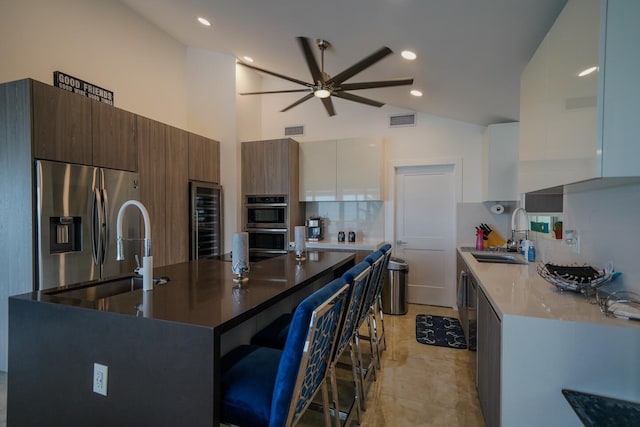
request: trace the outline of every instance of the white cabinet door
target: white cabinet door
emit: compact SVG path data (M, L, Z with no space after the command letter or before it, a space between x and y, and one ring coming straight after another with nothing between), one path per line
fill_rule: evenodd
M328 141L316 141L300 143L300 182L299 201L336 201L336 169L337 165L336 160L336 140L330 140Z
M518 200L517 187L518 148L519 142L519 122L489 125L485 131L483 141L483 201L507 201Z
M365 201L382 200L383 176L383 146L380 138L354 138L334 140L305 142L300 144L300 201Z
M569 0L522 74L520 114L521 123L518 192L527 192L594 178L598 176L597 100L598 92L598 71L585 76L579 76L579 72L598 65L600 24L600 0Z
M348 201L359 201L382 200L382 141L374 138L357 138L355 139L345 139L337 141L337 200Z
M640 56L637 51L640 47L640 2L633 0L608 0L607 5L607 20L604 46L606 61L604 69L603 99L602 150L602 176L612 177L640 176L640 145L638 141L638 122L640 107L640 84L638 84L638 71L640 67Z

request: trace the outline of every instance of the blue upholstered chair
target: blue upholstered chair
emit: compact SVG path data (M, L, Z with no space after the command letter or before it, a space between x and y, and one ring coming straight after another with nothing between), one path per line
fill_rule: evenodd
M368 263L372 269L369 279L369 284L365 295L356 328L355 340L356 348L361 375L361 379L363 390L363 396L366 396L366 390L365 385L376 378L375 370L380 368L379 357L379 352L374 333L370 313L370 308L373 304L376 297L376 288L381 275L384 259L384 254L379 250L367 256L364 261ZM363 361L360 340L363 339L368 341L370 345L371 358L366 365ZM362 335L359 331L366 320L368 335ZM362 404L366 409L366 404L364 399L362 399Z
M391 257L392 249L392 244L385 244L379 249L384 255L384 259L380 274L378 276L378 280L377 287L375 292L374 305L372 308L373 312L374 332L380 351L387 349L384 320L382 301L381 295L387 273L388 264Z
M349 286L348 295L345 304L345 311L341 321L335 348L332 355L329 370L329 377L331 381L333 403L336 423L340 425L340 412L335 371L338 360L348 345L350 350L351 364L354 386L354 399L346 415L347 419L352 415L354 406L356 407L356 412L359 423L362 397L362 381L359 377L354 346L355 342L356 324L359 320L360 313L364 304L364 298L368 288L371 269L369 263L364 261L349 269L342 277ZM291 322L291 314L286 313L279 317L252 337L251 344L279 349L284 347Z
M331 282L303 300L294 311L285 345L282 350L252 345L242 345L227 353L222 359L221 393L222 397L221 422L248 427L267 426L271 427L292 426L297 422L318 391L322 391L325 421L325 426L330 426L329 402L326 380L327 371L349 286L340 278Z
M364 261L349 269L342 277L350 286L349 295L346 301L343 319L329 367L329 375L331 386L336 427L341 427L341 414L338 392L336 370L340 358L348 346L350 359L354 391L354 398L345 414L345 425L349 425L355 408L359 425L361 415L362 383L358 375L355 348L356 323L357 323L369 282L371 268L368 263Z

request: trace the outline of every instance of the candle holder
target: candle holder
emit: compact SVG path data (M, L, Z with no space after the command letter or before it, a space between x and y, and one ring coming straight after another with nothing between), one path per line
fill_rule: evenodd
M232 264L232 271L235 276L233 279L234 282L240 284L240 285L244 282L248 281L248 277L245 277L244 274L249 271L249 267L244 261L240 261Z

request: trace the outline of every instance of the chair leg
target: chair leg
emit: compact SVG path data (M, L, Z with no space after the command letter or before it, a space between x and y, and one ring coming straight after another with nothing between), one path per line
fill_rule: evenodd
M334 415L335 423L335 427L341 427L340 413L338 392L335 365L331 364L329 367L329 377L331 385L331 392L333 401Z
M326 380L322 382L321 389L323 404L323 410L325 423L325 427L331 427L331 419L329 407L329 403L328 390Z
M379 356L378 345L376 341L373 324L374 320L373 319L374 317L369 309L367 316L367 321L370 349L372 357L372 361L371 366L372 364L374 369L373 371L374 381L376 378L375 370L380 369Z
M353 341L349 341L349 351L352 370L352 374L355 392L356 392L356 398L357 402L355 402L357 406L357 421L359 425L361 421L361 411L364 410L364 401L365 399L364 392L359 381L356 366L356 359L354 346Z
M359 376L360 388L362 392L363 399L361 399L362 405L362 411L366 410L366 406L365 391L364 383L365 379L364 375L364 366L360 346L360 341L357 332L354 335L354 341L357 351L358 365L357 369L359 370L360 374Z
M386 350L387 348L385 329L384 320L383 308L382 304L381 295L378 295L377 302L377 307L380 319L381 329L381 334L380 339L383 345L383 350Z

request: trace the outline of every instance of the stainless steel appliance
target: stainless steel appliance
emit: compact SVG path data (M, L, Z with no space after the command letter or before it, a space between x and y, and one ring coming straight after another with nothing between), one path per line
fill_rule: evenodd
M288 228L288 220L287 195L250 195L245 197L246 223L246 228L268 228L272 229L277 228Z
M207 257L218 256L222 254L223 246L223 222L222 187L218 185L202 182L190 181L190 260Z
M40 160L36 164L38 275L37 289L46 289L81 282L103 279L133 272L136 265L135 254L143 255L140 214L127 214L123 223L123 234L126 239L124 247L125 261L116 261L116 222L118 209L127 200L139 200L139 188L138 174L129 172Z
M323 239L323 234L324 228L323 219L320 217L309 217L306 222L306 239L309 241L315 242L319 241Z
M249 235L249 250L250 254L258 255L261 254L285 254L288 250L289 234L288 229L282 229L278 228L274 229L260 228L248 228L247 231Z

